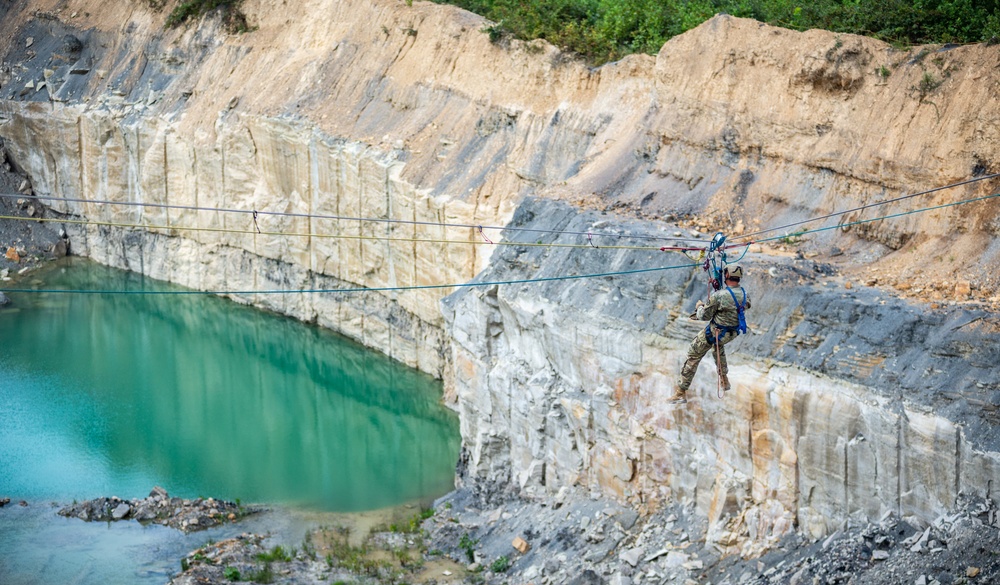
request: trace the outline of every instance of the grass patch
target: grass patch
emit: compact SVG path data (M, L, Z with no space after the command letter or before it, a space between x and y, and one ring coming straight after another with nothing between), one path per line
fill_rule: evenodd
M274 574L270 563L265 563L262 569L254 573L250 577L250 582L266 584L274 582Z
M390 523L386 528L387 531L395 533L413 534L419 532L423 521L433 516L435 512L432 508L426 508L404 522L400 523Z
M286 562L291 561L294 556L294 552L291 553L287 551L280 545L276 545L269 551L262 553L256 555L257 560L267 563L274 562Z

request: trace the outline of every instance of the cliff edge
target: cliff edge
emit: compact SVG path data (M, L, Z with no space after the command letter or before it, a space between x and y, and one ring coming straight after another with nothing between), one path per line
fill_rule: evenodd
M991 500L1000 471L997 434L1000 250L1000 133L1000 47L984 45L896 48L868 38L817 31L796 32L722 15L666 43L656 56L637 55L593 69L541 41L491 44L484 19L453 7L391 0L322 0L306 3L246 0L252 32L231 36L210 16L191 26L164 30L165 11L93 0L17 0L1 7L0 138L53 219L84 220L64 226L72 252L330 327L443 379L462 421L461 481L487 503L518 495L546 497L576 486L646 511L685 501L708 519L708 539L753 554L795 529L818 539L851 519L877 519L888 513L928 523L971 494ZM703 245L718 231L746 245L747 283L755 296L750 335L731 347L735 392L718 399L706 364L686 410L663 408L687 343L699 326L685 317L706 286L694 261L658 248L684 242ZM268 295L266 290L327 290L324 294Z

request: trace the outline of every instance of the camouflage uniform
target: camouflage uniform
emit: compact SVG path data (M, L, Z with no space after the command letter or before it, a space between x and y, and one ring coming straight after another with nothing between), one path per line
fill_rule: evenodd
M701 320L709 321L713 337L718 333L719 353L718 360L722 375L728 375L728 366L724 346L738 336L735 329L739 322L737 307L727 287L713 293L708 303L699 309L696 317ZM709 351L715 360L716 356L713 340L710 340L703 329L694 339L689 347L687 359L683 366L678 386L679 392L686 392L689 388L701 360ZM731 288L737 302L743 302L745 291L742 287ZM744 310L750 309L751 304L749 294L745 297ZM734 328L724 333L715 326Z

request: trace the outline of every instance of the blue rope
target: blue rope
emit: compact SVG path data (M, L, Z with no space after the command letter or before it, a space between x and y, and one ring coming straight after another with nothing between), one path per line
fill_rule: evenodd
M472 287L534 283L618 276L694 267L700 264L688 264L613 272L527 279L460 283L431 285L421 285L397 287L363 287L353 288L285 290L280 289L262 290L207 291L187 290L166 291L148 290L133 291L62 289L0 289L4 293L29 293L100 294L178 295L224 295L328 293L380 292Z
M699 267L699 262L679 265L612 272L515 280L457 283L433 285L423 285L400 287L391 287L284 290L275 289L267 290L213 291L180 290L176 291L145 291L85 290L61 289L0 289L4 293L101 294L181 295L230 295L324 293L384 292L401 291L523 284L618 276L684 268ZM748 243L742 255L732 263L739 262L746 255L751 244L783 239L791 235L797 236L883 220L970 203L982 201L1000 197L1000 192L994 194L880 217L798 232L792 234L767 238Z

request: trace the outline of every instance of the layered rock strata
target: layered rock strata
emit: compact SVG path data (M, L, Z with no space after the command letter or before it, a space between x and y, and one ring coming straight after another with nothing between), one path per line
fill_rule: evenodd
M56 210L93 223L77 239L80 253L204 290L435 286L466 281L486 266L495 236L475 228L504 223L522 197L534 193L642 214L698 213L726 231L747 231L995 171L998 109L988 96L997 83L995 47L937 48L900 52L873 40L814 31L798 33L723 16L666 44L657 57L637 56L593 70L540 42L492 45L481 18L450 7L371 0L286 5L262 0L243 3L254 31L228 36L212 18L188 28L163 31L165 14L137 4L126 12L98 0L24 0L5 6L0 118L10 154L31 177L36 194L89 201L53 203ZM444 377L438 301L449 289L431 288L319 299L234 296L337 329L416 367ZM942 211L930 217L858 227L859 235L897 249L909 243L921 254L953 254L974 291L992 291L995 276L974 270L966 250L983 251L982 261L996 261L997 205L982 206L970 213ZM158 257L101 248L109 238L136 243L147 236ZM908 199L892 211L910 210L927 202ZM253 211L294 214L250 219ZM180 239L166 246L147 233ZM988 193L988 189L963 189L958 196ZM844 236L824 233L826 244ZM957 198L951 191L933 201Z
M990 498L1000 470L995 403L1000 387L994 365L1000 357L1000 318L976 305L933 311L925 304L902 301L871 289L845 289L835 266L804 259L782 259L751 251L747 282L754 305L748 316L752 333L727 346L733 390L721 398L711 358L706 355L685 406L669 408L665 401L672 393L690 338L703 332L704 324L687 318L706 289L704 272L681 254L608 248L584 250L512 245L496 253L490 268L476 278L492 282L544 279L560 274L633 273L615 276L491 286L460 291L446 299L468 483L488 500L507 491L543 495L577 484L651 509L671 500L692 501L710 520L709 539L721 542L746 537L755 542L772 540L797 527L816 537L835 531L846 519L877 520L886 512L928 523L954 506L960 494ZM515 215L511 228L587 232L606 222L603 216L547 200L528 200ZM658 233L658 224L633 222L618 225L619 244L642 246L642 236ZM549 236L546 242L559 243L570 236Z
M953 503L960 490L991 496L994 461L995 319L986 311L910 304L884 292L809 283L840 250L837 268L854 280L871 270L873 285L960 277L964 299L994 300L1000 254L1000 205L997 198L917 215L904 213L995 193L996 181L976 183L866 211L862 205L998 171L1000 46L937 47L898 51L875 40L815 31L799 33L721 15L666 44L657 56L635 56L594 70L541 42L491 44L482 19L453 7L382 0L321 0L309 3L243 2L254 31L227 36L210 17L189 28L163 30L164 12L96 0L22 0L1 6L0 134L10 156L64 220L72 252L326 325L445 380L462 415L466 478L486 495L496 490L547 493L575 482L640 505L690 497L710 518L718 539L733 531L763 541L797 524L818 535L853 515L873 517L886 510L928 518ZM515 226L580 226L579 233L624 229L670 239L675 226L655 219L695 215L707 226L736 236L836 212L828 227L891 213L899 219L822 231L809 240L814 260L770 262L753 255L756 332L729 350L736 393L715 401L705 365L690 408L669 412L662 407L694 326L684 319L700 286L690 268L624 276L465 290L439 306L448 284L655 266L667 256L657 251L616 251L598 237L591 246L547 252L529 246L496 248L497 229L529 195L573 203L573 208L537 202L525 204ZM363 292L300 293L320 289L369 289ZM598 217L586 208L620 213ZM588 244L579 234L565 243Z

